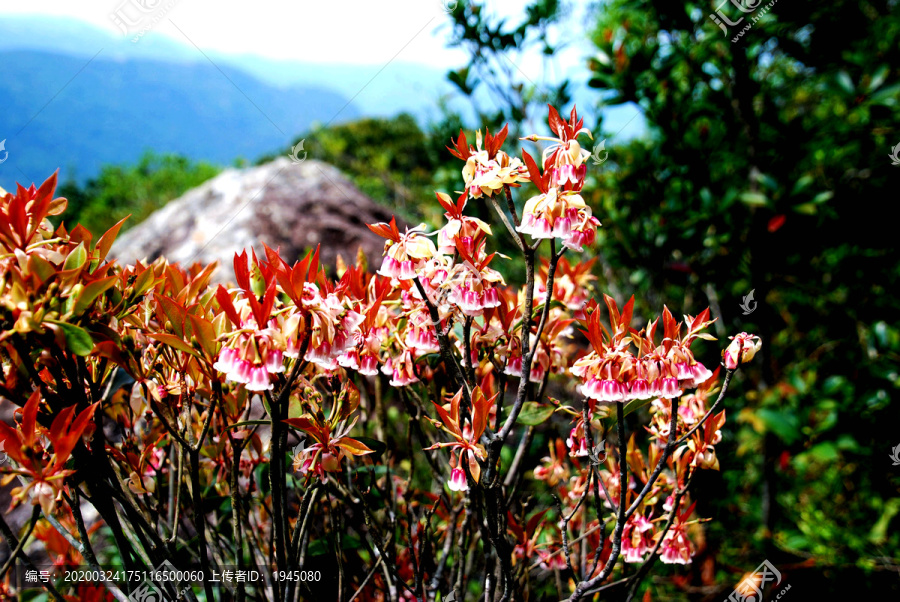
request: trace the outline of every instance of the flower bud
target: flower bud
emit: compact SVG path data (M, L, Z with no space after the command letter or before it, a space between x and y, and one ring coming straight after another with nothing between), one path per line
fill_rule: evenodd
M727 369L732 370L736 369L739 365L751 361L761 347L761 340L757 336L743 332L734 337L730 337L733 341L723 353L723 360Z

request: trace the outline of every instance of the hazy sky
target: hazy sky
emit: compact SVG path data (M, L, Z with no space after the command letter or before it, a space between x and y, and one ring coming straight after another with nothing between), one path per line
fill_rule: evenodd
M33 2L3 0L0 4L0 13L41 14L76 18L121 34L111 15L118 13L126 19L143 16L140 6L146 11L145 21L156 17L152 32L185 42L185 35L201 49L321 63L381 64L393 59L445 68L464 64L464 53L446 48L445 40L450 28L444 8L458 4L453 0L301 0L293 1L253 0L249 2L220 2L208 0L44 0ZM488 0L488 8L497 14L515 16L521 13L522 0ZM580 24L586 8L584 2L574 2L571 23ZM563 60L582 63L586 48L583 44L580 49L572 49ZM527 73L532 61L526 58L522 66ZM576 32L580 38L585 33L581 30ZM537 56L532 64L537 68Z

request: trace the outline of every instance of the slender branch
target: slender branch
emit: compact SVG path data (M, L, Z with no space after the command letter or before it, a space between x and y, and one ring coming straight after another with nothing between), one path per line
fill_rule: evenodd
M213 385L215 393L212 397L207 416L201 429L200 435L193 448L195 451L199 451L202 447L209 430L211 423L219 398L221 395L221 386L218 381L214 381Z
M80 547L80 551L88 562L93 568L99 565L92 547L81 510L80 501L81 494L80 490L77 486L73 486L74 500L70 499L68 495L62 490L63 497L72 510L78 532L81 539Z
M590 492L590 482L592 471L589 471L588 478L584 491L570 514L566 516L563 510L560 498L554 494L553 497L555 500L560 517L559 527L561 532L562 538L563 551L567 567L572 575L577 579L584 578L578 576L571 563L568 538L568 525L584 502L587 496Z
M432 324L436 332L442 356L453 381L453 385L456 390L462 388L463 392L463 397L468 407L471 403L471 393L464 374L460 366L452 352L446 333L442 331L440 316L437 308L431 300L428 295L418 276L413 281L422 298L428 309Z
M504 212L501 208L495 197L491 197L491 202L495 210L507 228L520 251L525 252L525 244L520 234L515 229Z
M363 507L365 523L371 532L374 528L372 535L372 540L378 556L387 559L389 559L382 545L381 538L367 504L364 496L363 499ZM415 595L415 592L399 574L396 567L389 566L387 560L383 563L387 569L406 590Z
M512 196L511 191L511 187L508 185L504 185L504 190L508 208L516 226L518 227L520 224L519 218L516 209Z
M415 432L417 438L423 450L431 446L433 442L428 439L420 423L421 416L426 414L421 407L412 405L406 393L406 387L397 388L400 398L403 402L407 411L411 431ZM431 470L433 478L439 482L443 479L440 467L431 453L426 453L425 458ZM432 451L440 453L439 449Z
M451 511L450 518L447 524L447 529L442 550L441 560L438 564L430 582L429 589L434 590L438 588L450 555L457 523L459 516L463 509L463 504L455 506Z
M36 517L39 516L40 507L36 505L33 513L31 526L27 534L20 542L13 533L8 525L2 515L0 515L0 531L5 539L9 549L14 551L9 559L12 563L16 558L20 556L23 563L29 570L38 571L28 556L22 553L24 542L30 534L36 522ZM65 599L49 580L45 582L41 581L42 585L54 599L60 602L65 602ZM9 570L5 566L5 570Z
M672 399L670 407L671 413L669 434L667 442L662 454L658 461L653 473L651 474L640 493L626 512L625 516L627 521L643 502L666 465L667 461L675 447L675 441L677 425L678 409L680 398L676 397Z
M205 513L203 509L203 502L200 490L199 457L199 450L189 450L191 486L191 500L195 526L198 536L201 568L204 575L210 575L210 566L207 545ZM214 600L212 587L209 579L204 579L204 589L208 600Z
M564 552L562 547L540 558L527 568L528 571L534 570L546 564L546 561ZM569 542L570 546L581 542L589 536L602 528L602 525L597 525L587 530L578 537Z
M471 328L473 320L473 316L466 316L465 318L463 330L465 359L466 368L469 384L474 387L476 384L476 379L474 363L472 359L471 340Z
M376 562L370 570L364 580L360 584L355 593L349 598L348 602L353 602L364 590L369 581L370 581L379 568L383 561L383 557L379 557Z
M678 512L679 506L690 485L692 476L687 479L684 487L677 491L674 501L665 526L660 534L659 538L647 559L630 579L631 585L626 602L631 601L641 580L649 571L656 559L656 557L666 535L673 524Z
M167 541L170 551L174 551L174 545L177 538L181 499L181 491L183 483L184 453L183 448L179 446L177 449L177 470L175 483L173 483L174 493L174 507L171 525L171 534L169 540Z
M625 520L626 497L627 491L627 463L626 459L627 449L627 442L625 438L624 411L622 403L616 403L618 445L619 449L619 482L620 488L619 511L613 535L612 549L606 564L600 574L590 580L579 582L568 602L577 602L590 590L604 581L611 573L619 556Z
M735 370L727 370L722 389L717 399L711 408L707 412L701 420L684 435L675 442L676 447L685 441L697 430L701 427L712 414L724 397L727 391L730 381Z
M524 404L528 388L532 363L534 354L530 342L534 288L534 251L526 249L524 253L526 264L525 302L523 310L523 320L520 346L523 357L520 380L515 402L503 427L496 437L501 442L506 439L513 427ZM494 453L499 457L499 445ZM492 452L496 449L492 446Z
M16 547L11 553L5 564L0 569L0 579L1 581L7 572L13 565L17 557L23 550L41 515L41 509L38 504L33 507L32 515L25 533L24 534Z
M566 251L566 247L562 247L558 254L556 251L555 239L551 239L550 245L551 247L551 258L548 270L545 299L535 341L535 350L531 350L533 354L540 342L540 339L548 318L552 298L556 268L559 260Z
M556 253L555 239L551 239L551 257L548 273L547 290L541 317L535 337L535 346L531 347L530 340L534 293L535 276L534 269L535 258L534 250L525 251L526 265L526 296L522 330L521 347L523 355L522 371L516 400L508 418L497 437L501 440L505 440L512 428L524 404L532 366L548 316L553 293L553 284L556 267L560 258L565 251L565 247Z
M270 469L269 473L272 502L272 518L274 525L274 546L277 570L288 571L287 544L287 520L285 511L286 499L286 489L285 446L287 433L283 420L287 418L290 393L297 378L308 363L303 359L311 339L308 330L304 335L300 350L289 375L283 384L276 399L266 392L266 396L270 406L271 448ZM277 600L283 600L284 584L276 580L275 585L275 595Z
M327 508L329 519L329 524L334 540L336 561L338 572L338 602L341 602L343 598L343 587L344 575L342 541L341 532L342 528L335 520L331 495L326 491L326 496Z
M149 392L145 390L145 397L154 411L154 415L158 418L163 425L166 431L180 444L186 448L192 448L191 444L172 426L162 410L162 407ZM141 386L145 386L143 382Z
M74 500L70 498L63 490L62 494L67 503L72 510L78 532L81 539L80 550L88 564L94 572L102 570L97 559L90 542L89 535L86 528L80 506L80 499L81 495L80 490L77 486L72 487L74 494ZM103 580L103 584L110 593L120 602L129 602L126 596L113 582Z
M230 487L232 511L231 523L236 565L238 570L243 570L244 566L243 541L243 533L241 519L241 509L239 483L240 462L245 440L236 440L229 431L228 437L232 450L232 462L230 474ZM235 598L237 602L243 602L246 594L244 582L239 582Z
M527 453L527 449L531 442L535 430L533 426L529 426L523 433L515 455L506 476L504 480L504 486L508 488L513 484L519 471L519 467Z
M317 482L307 489L301 500L300 511L291 540L291 552L290 561L293 563L298 562L299 549L300 543L307 529L314 504L318 495L318 490L322 483Z

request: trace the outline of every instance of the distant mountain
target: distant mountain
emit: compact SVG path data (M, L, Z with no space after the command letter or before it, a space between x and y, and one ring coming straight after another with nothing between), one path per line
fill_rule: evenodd
M227 78L212 65L205 63L177 63L146 59L110 59L101 50L95 58L54 54L39 50L0 51L0 98L5 106L0 115L0 140L6 139L7 160L0 164L0 184L9 189L15 180L40 182L58 167L81 180L95 174L104 163L134 163L145 149L177 153L221 164L230 164L237 158L254 159L277 148L284 148L315 122L328 122L340 111L338 122L359 117L359 111L349 98L330 90L309 86L273 87L237 69L230 69Z
M230 55L204 49L204 54L230 77L235 70L242 71L271 86L281 88L299 86L329 89L354 100L356 107L365 107L366 116L393 116L400 112L409 112L420 118L429 118L440 95L453 93L453 86L447 81L444 69L400 61L392 61L387 65L365 65L325 64L273 59L251 55ZM194 47L152 31L133 44L132 38L114 34L90 24L66 19L43 16L11 15L0 20L0 50L37 50L89 58L102 47L104 58L121 60L145 59L185 64L204 64L212 68L207 58Z
M347 97L368 116L392 117L401 112L410 113L423 122L437 117L437 99L444 98L453 109L467 115L471 107L457 96L455 87L446 78L447 69L427 65L428 57L421 57L421 64L397 60L381 65L328 64L274 59L260 56L226 54L204 49L205 54L229 76L232 69L241 70L274 87L307 86L332 90ZM40 50L89 58L102 47L104 57L120 59L146 59L180 63L208 63L207 58L186 42L151 31L137 43L132 43L132 38L112 33L87 23L50 16L9 15L0 20L0 50ZM634 104L603 108L604 131L619 132L618 139L630 138L646 131L643 115L631 121L638 109ZM567 73L571 80L570 92L583 112L597 103L599 93L585 85L590 76L584 61L567 66ZM481 102L490 104L486 97L480 97Z
M191 158L229 164L239 157L251 160L285 147L313 125L346 122L361 116L391 117L406 111L423 123L439 117L437 100L449 97L449 106L467 116L470 106L456 95L442 68L394 60L385 66L320 64L204 51L152 31L135 43L131 39L73 19L38 16L4 15L0 23L0 140L5 140L5 151L0 151L0 185L10 188L15 180L41 181L56 167L82 181L96 174L103 163L134 163L145 149L182 153ZM603 109L604 129L621 141L645 131L645 121L633 104ZM584 114L597 102L598 92L587 88L585 66L573 65L572 94Z

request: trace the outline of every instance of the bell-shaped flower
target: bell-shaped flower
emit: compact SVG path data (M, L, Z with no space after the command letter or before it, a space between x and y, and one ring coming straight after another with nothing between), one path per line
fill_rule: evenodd
M470 256L474 256L485 237L492 234L490 226L480 219L464 215L462 212L466 206L467 196L464 192L455 204L450 196L444 193L438 192L437 197L441 205L446 211L447 224L438 231L437 240L438 252L445 254L452 255L457 249Z
M642 562L644 554L652 549L654 543L653 532L653 524L640 513L636 513L629 518L624 527L622 538L622 549L625 562L632 563L638 563Z
M686 533L686 529L683 523L677 522L668 532L664 538L659 552L661 561L666 564L688 564L691 562L692 552L690 541Z
M492 136L489 129L483 142L481 130L476 131L476 146L469 146L462 130L456 141L451 140L451 147L447 147L453 155L466 162L462 171L467 193L472 197L492 196L508 185L515 185L528 179L527 169L518 158L512 158L500 149L507 135L508 129L506 125L496 136Z
M419 381L415 373L415 362L410 351L405 351L401 355L388 359L381 371L392 376L389 384L394 387L403 387Z
M557 137L548 137L532 135L524 139L534 141L542 140L552 142L543 152L542 165L545 171L549 173L549 182L551 186L564 188L568 190L581 190L586 173L586 163L591 154L589 150L582 148L577 139L583 133L592 138L590 131L583 127L583 119L579 119L575 108L573 107L568 121L563 120L555 108L549 105L549 115L548 122L551 130Z
M579 194L572 192L561 192L557 187L552 187L546 192L531 198L526 202L523 212L521 224L515 229L519 232L529 234L535 239L558 238L565 240L571 237L574 228L590 216L590 209L586 207L583 199Z
M494 257L491 255L474 264L467 259L464 263L458 264L453 267L441 288L450 290L447 299L448 303L456 306L464 315L474 317L482 315L485 309L499 306L501 301L496 285L503 284L503 278L498 272L488 267L488 263Z
M464 470L461 468L453 468L451 471L451 476L448 480L447 484L449 489L452 491L468 491L469 487L467 481Z
M396 225L395 218L389 224L381 223L368 225L372 231L387 239L385 243L384 258L381 267L377 273L383 276L398 280L410 280L416 278L416 269L422 265L424 261L434 256L436 252L435 244L421 232L422 226L408 230L401 235Z

